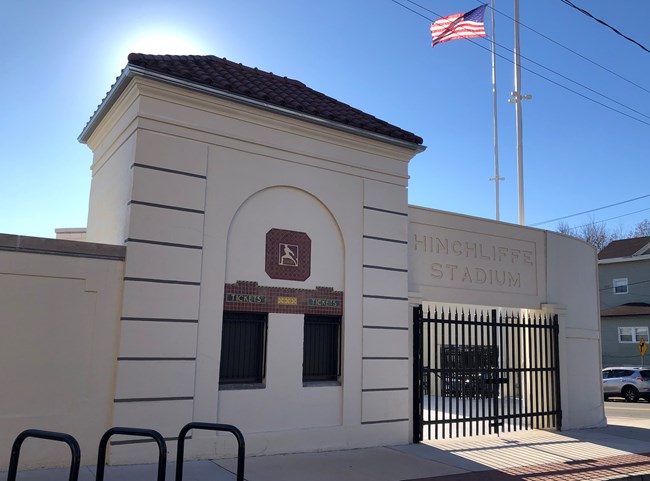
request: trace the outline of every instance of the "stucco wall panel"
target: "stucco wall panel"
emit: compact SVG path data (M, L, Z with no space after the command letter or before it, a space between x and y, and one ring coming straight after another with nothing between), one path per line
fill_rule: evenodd
M271 391L260 390L256 393L250 391L220 391L219 396L219 407L218 416L219 422L236 424L243 432L257 433L269 431L288 431L341 425L341 410L342 388L337 385L327 387L306 387L300 392L282 393L278 390ZM258 406L266 406L262 409Z
M364 294L378 296L396 297L406 299L408 296L408 276L407 272L370 268L364 268Z
M204 219L202 214L142 205L132 204L130 208L130 230L128 234L129 238L141 239L193 246L201 246L203 239L203 225Z
M109 427L115 375L114 369L119 333L119 307L121 303L121 279L123 275L123 262L72 256L0 251L0 307L3 331L0 337L0 351L5 362L0 363L0 383L3 387L0 399L0 470L7 469L12 442L22 430L33 428L67 432L75 436L82 446L94 446L101 435ZM26 443L21 458L22 467L61 466L68 462L69 453L50 443ZM82 450L82 462L88 464L96 461L91 450ZM67 242L47 240L57 246Z
M594 366L599 366L600 354L596 348L598 344L595 340L589 339L569 338L567 342L567 348L574 350L577 355L565 352L561 354L562 377L567 380L562 400L563 408L563 419L570 428L577 429L604 425L606 421L604 414L601 392L602 380L599 368L594 370ZM563 364L562 359L567 359Z
M405 185L398 185L378 182L366 179L364 182L364 205L370 207L378 208L398 212L407 213L407 190Z
M128 242L127 261L125 268L125 276L129 277L164 280L200 281L202 255L202 251L198 249L133 242Z
M306 288L320 286L332 287L337 290L342 290L343 282L343 265L344 257L341 233L330 213L320 201L304 191L287 187L274 187L259 192L250 197L238 211L230 227L228 245L227 282L235 282L239 280L261 279L267 285L281 285L289 287ZM310 277L303 282L297 281L271 279L265 271L266 235L270 229L278 227L305 233L311 240Z
M371 326L382 326L401 327L405 328L409 326L408 302L404 301L392 299L372 298L363 298L363 324Z
M193 141L179 136L173 136L147 130L139 130L138 135L138 146L136 150L137 163L198 175L206 175L207 163L207 147L205 143Z
M549 309L553 313L554 306L559 316L560 328L560 359L562 391L563 427L576 429L604 425L606 421L602 400L600 325L598 293L598 275L596 253L593 247L577 239L549 232L547 236L548 254L548 285Z
M168 101L159 89L141 100L141 110L149 120L162 122L155 129L162 130L170 127L169 118L178 126L191 126L194 136L206 142L238 150L266 151L270 148L293 160L300 157L299 163L318 165L328 164L328 169L337 170L387 181L406 183L408 163L412 153L398 147L380 143L351 134L319 126L255 108L200 94L172 92L168 91L174 98L173 103ZM150 91L143 81L143 91Z
M113 426L128 426L145 427L159 431L165 437L177 437L180 430L187 423L192 421L192 409L193 403L191 399L185 400L151 401L120 403L116 403L114 407ZM112 446L110 458L116 465L121 462L132 463L139 458L129 453L129 446ZM116 436L114 440L125 439Z
M408 238L409 246L409 291L420 293L424 299L450 303L530 308L538 308L546 299L546 242L544 231L428 209L410 206Z
M371 236L394 240L399 240L403 241L407 240L406 236L408 225L408 217L405 215L396 214L388 212L378 211L367 208L364 209L363 228L363 234L367 236Z
M128 229L128 210L126 206L131 198L130 194L132 186L132 173L131 166L133 162L136 142L135 136L131 136L125 143L121 145L99 169L93 170L88 211L88 221L86 239L90 242L100 242L119 245L123 243L127 235Z
M202 211L205 207L205 179L186 175L135 166L133 170L133 182L132 199L137 201Z
M364 328L364 334L363 357L386 357L407 358L409 355L408 330L384 329Z
M220 422L235 424L245 431L256 432L286 430L337 425L341 425L342 388L338 386L302 386L303 330L304 316L292 314L269 314L267 350L267 369L264 389L223 390L219 391L218 418Z
M374 359L373 360L363 360L363 389L372 389L403 388L408 387L409 380L410 360Z
M188 319L193 320L198 318L198 306L200 291L199 286L192 285L166 284L151 282L125 281L123 317L136 318Z
M119 359L117 371L119 382L117 386L115 396L117 400L129 400L141 398L157 398L192 397L194 389L194 360L149 360L137 359L129 360Z
M180 357L196 357L196 349L197 323L189 322L166 322L138 321L128 320L121 323L120 357L152 357L157 358Z
M406 420L409 416L409 395L408 391L388 391L384 392L363 392L363 422L393 421L398 420Z
M407 259L408 245L404 243L378 240L376 239L364 238L363 243L364 252L363 265L386 267L396 269L408 269L408 264Z

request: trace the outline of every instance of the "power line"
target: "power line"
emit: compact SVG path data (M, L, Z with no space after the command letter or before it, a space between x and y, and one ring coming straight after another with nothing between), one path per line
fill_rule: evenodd
M529 30L547 40L566 50L588 62L632 85L650 94L650 90L624 77L618 73L598 63L561 43L546 35L519 21L519 25ZM514 22L514 18L505 13L496 9L491 9ZM475 0L479 3L483 3L483 0Z
M534 71L522 66L523 69L562 88L613 111L626 116L643 124L650 125L650 123L644 121L612 107L604 104L570 88L546 77ZM521 56L525 59L567 80L628 109L644 117L650 118L649 116L624 105L617 101L569 78L528 58ZM602 207L534 224L530 224L530 226L537 226L593 212L615 206L620 205L644 198L650 197L650 194ZM587 58L537 31L520 23L520 24L541 36L581 57L621 78L647 92L650 91L632 82ZM433 23L432 19L395 0L391 1L414 13ZM410 3L440 18L441 15L419 4L412 0L406 0ZM643 209L634 212L613 217L600 222L604 222L622 217L649 210L649 209ZM486 50L487 48L470 39L466 39ZM514 63L509 59L499 54L495 54L511 63ZM511 19L508 15L497 12ZM496 44L500 47L506 49L502 45Z
M521 65L522 69L553 84L570 92L605 108L643 124L650 126L650 123L590 97L569 87L547 77L527 67ZM620 105L629 110L649 119L650 117L614 100L562 75L526 57L522 56L521 57L555 74L560 76L609 100ZM396 0L391 1L414 13L432 22L432 19L412 9ZM406 0L410 3L418 7L439 17L441 17L438 13L420 5L412 0ZM485 50L490 51L490 49L482 45L471 39L464 39ZM514 63L514 61L496 52L496 55L510 63ZM503 49L508 50L507 48L495 42L496 45Z
M639 281L627 284L628 287L636 285L650 282L650 278L645 280ZM598 290L602 291L609 290L613 288L613 285L608 285ZM648 294L636 294L634 295L643 296L648 296Z
M563 3L575 9L593 19L599 23L607 27L613 31L620 36L642 48L646 52L650 53L650 50L640 43L632 38L624 34L606 22L596 17L586 10L579 7L568 0L559 0Z
M550 223L569 218L578 216L612 207L628 203L645 198L650 197L650 193L646 195L640 196L635 198L615 203L605 206L592 209L578 213L565 216L533 224L529 224L530 227L532 227ZM647 208L643 210L648 210Z
M643 113L625 105L618 101L587 86L583 84L573 80L566 76L543 65L535 61L520 54L520 57L560 77L581 87L606 99L629 110L649 119L650 119L650 116ZM499 46L503 49L505 47Z
M631 215L650 210L650 208L646 208L644 209L638 210L633 212L627 213L601 220L592 222L595 224L599 224ZM589 225L591 224L584 224L579 226L571 227L571 230L575 230Z

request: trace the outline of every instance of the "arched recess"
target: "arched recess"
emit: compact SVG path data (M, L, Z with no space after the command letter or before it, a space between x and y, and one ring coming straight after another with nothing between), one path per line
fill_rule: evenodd
M342 424L343 398L342 378L345 362L343 358L345 321L342 316L344 308L343 304L345 253L342 233L334 216L321 201L306 191L288 186L275 186L258 191L243 202L233 217L228 233L226 262L224 312L228 312L228 329L236 330L242 311L261 331L253 348L247 347L247 363L251 353L260 352L254 366L263 365L259 371L253 370L253 381L224 380L224 371L235 372L239 367L227 368L223 360L226 355L222 345L218 410L218 419L234 424L247 433L258 433L335 427ZM326 359L338 362L332 377L325 380L315 379L305 368L316 354L306 348L308 318L328 316L336 324L332 336L336 343ZM286 242L299 244L308 239L310 255L305 256L305 249L295 253L300 263L310 262L309 274L303 281L269 275L269 260L277 266L281 254L276 245L269 248L269 232L286 232L302 240Z
M344 246L341 231L333 215L321 201L306 191L288 186L276 186L261 190L250 196L240 207L235 214L229 227L227 249L226 274L225 283L233 283L239 281L256 281L263 285L311 289L320 286L331 287L338 291L344 290ZM272 228L305 233L311 241L311 272L308 278L303 281L280 279L272 279L265 271L266 239L267 234Z

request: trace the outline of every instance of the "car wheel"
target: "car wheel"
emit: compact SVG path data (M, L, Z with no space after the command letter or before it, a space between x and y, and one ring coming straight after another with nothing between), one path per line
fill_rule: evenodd
M631 386L627 386L623 389L622 393L623 397L624 397L626 402L637 402L639 398L639 393L637 389Z

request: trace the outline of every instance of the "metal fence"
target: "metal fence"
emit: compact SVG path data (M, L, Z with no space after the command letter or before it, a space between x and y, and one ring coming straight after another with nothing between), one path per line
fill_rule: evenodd
M487 434L536 428L561 430L558 336L558 316L523 314L519 312L497 315L497 309L486 312L447 312L435 310L425 314L420 306L414 310L414 441Z

